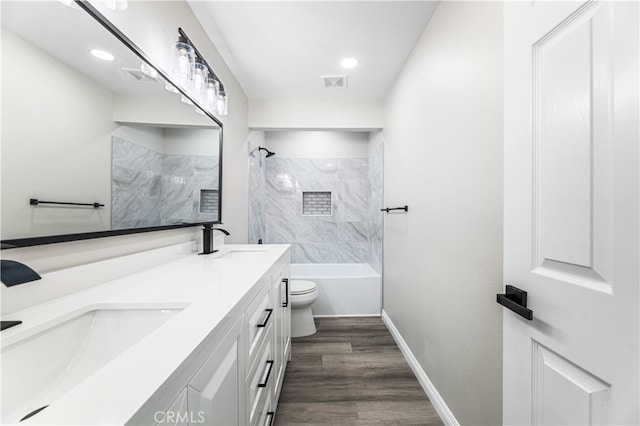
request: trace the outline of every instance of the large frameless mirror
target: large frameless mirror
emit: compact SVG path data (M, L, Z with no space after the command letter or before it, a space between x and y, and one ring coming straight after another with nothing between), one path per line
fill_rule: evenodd
M204 223L221 223L221 194L222 126L216 118L195 106L146 60L146 55L130 42L90 6L72 7L56 1L2 1L2 31L1 232L2 248L8 248L165 229Z

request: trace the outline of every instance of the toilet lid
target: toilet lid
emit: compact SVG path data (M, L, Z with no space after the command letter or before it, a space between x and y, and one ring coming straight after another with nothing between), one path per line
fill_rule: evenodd
M297 295L310 293L316 290L316 286L315 282L306 280L290 280L290 290L291 294L297 294Z

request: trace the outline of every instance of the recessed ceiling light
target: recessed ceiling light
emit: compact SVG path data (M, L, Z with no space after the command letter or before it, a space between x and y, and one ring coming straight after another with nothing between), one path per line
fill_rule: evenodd
M100 59L108 61L112 61L116 58L113 55L107 52L97 49L91 49L91 54Z
M357 59L353 58L344 58L340 63L343 68L349 68L347 69L354 68L359 64L357 63L359 63Z

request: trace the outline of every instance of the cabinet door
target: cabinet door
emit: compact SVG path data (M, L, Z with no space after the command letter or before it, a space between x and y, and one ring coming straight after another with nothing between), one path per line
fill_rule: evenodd
M276 402L279 396L287 364L290 359L291 325L291 310L288 271L288 267L284 267L273 276L273 292L275 300L275 305L278 312L276 319L274 334L275 365L277 373L274 392Z
M272 276L272 280L274 303L275 309L277 313L274 324L273 340L274 362L274 371L275 375L274 386L275 393L277 394L282 382L282 376L284 371L283 367L286 361L284 358L284 351L282 335L282 326L285 300L282 289L284 286L282 279L282 271L280 270Z
M281 280L282 282L281 289L283 293L282 315L281 328L282 350L284 362L284 367L286 370L286 362L291 360L291 314L289 269L288 265L283 271Z
M242 385L244 377L244 366L241 335L242 327L242 318L232 328L202 366L188 385L188 402L191 419L190 424L225 425L237 425L244 424L244 394Z
M162 425L165 426L187 426L189 423L189 416L187 402L187 390L185 388L167 410L154 412L154 419L156 422L156 426Z

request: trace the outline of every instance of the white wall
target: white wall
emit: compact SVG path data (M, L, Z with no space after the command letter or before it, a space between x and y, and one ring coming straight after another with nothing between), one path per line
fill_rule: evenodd
M183 126L208 127L217 127L217 124L208 117L204 115L198 114L194 111L195 107L177 101L178 95L166 93L166 95L148 94L116 94L114 102L113 120L118 122L168 126L174 125Z
M341 101L319 100L310 101L298 100L250 100L249 105L249 114L248 119L249 127L257 130L306 129L322 129L367 130L382 129L384 120L383 109L383 102L361 101Z
M362 132L328 131L280 131L278 132L265 132L266 138L265 142L268 149L275 152L278 158L369 158L369 140L368 133Z
M230 99L228 116L224 117L224 133L223 222L232 235L227 238L227 242L247 242L248 202L246 195L248 187L247 134L247 98L219 54L206 36L187 4L180 1L130 1L127 10L119 12L109 12L99 5L95 6L100 10L136 44L148 53L149 57L166 67L169 48L177 38L177 28L182 26L223 81ZM201 233L197 229L190 228L182 230L174 230L49 245L2 251L2 258L22 261L42 273L99 260L170 245L199 238Z
M502 311L495 301L495 295L502 287L502 6L499 2L441 2L385 102L385 205L409 205L408 213L385 215L384 244L384 308L447 405L461 424L501 424Z
M162 128L158 127L149 127L132 124L128 124L120 126L114 131L113 135L129 141L135 141L136 144L144 147L150 150L160 153L164 153L164 133ZM109 152L108 156L104 158L111 164L111 152ZM110 151L112 147L110 139L109 144ZM109 177L109 181L111 181L111 177Z
M218 129L180 128L165 128L163 132L164 139L163 150L163 154L191 155L214 156L218 156L219 152L219 133Z

